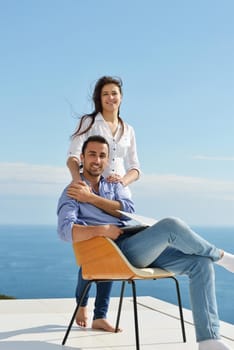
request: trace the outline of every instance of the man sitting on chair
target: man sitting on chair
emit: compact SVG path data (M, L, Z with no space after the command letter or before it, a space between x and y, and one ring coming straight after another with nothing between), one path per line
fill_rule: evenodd
M109 148L107 141L102 136L91 136L85 141L82 150L81 158L83 165L82 181L76 184L72 184L65 188L59 200L58 207L58 232L61 239L71 242L83 241L98 236L108 237L114 240L131 264L139 268L148 267L158 267L172 272L178 275L187 275L189 279L191 304L199 350L226 350L230 348L221 341L219 331L220 327L215 295L214 262L234 273L234 255L227 253L211 244L196 233L185 223L180 219L172 217L160 220L152 226L139 231L134 234L124 232L123 228L126 224L127 218L117 211L134 212L134 206L127 190L119 183L108 183L101 174L108 162ZM109 331L115 330L106 319L108 308L112 283L98 283L92 327ZM76 316L77 323L81 326L87 326L87 308L88 294ZM78 291L77 295L81 295L82 290L87 282L79 275Z

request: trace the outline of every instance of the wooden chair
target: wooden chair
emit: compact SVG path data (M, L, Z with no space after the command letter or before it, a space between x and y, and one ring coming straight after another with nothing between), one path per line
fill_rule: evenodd
M135 280L151 280L170 278L175 281L178 303L183 342L186 342L186 338L180 292L178 281L173 273L167 271L159 268L137 268L130 264L129 262L115 243L111 239L103 237L96 237L91 239L73 244L73 247L76 259L78 265L82 267L82 272L83 278L89 280L82 294L80 301L77 305L74 312L61 345L65 345L68 336L75 319L79 307L86 293L88 288L92 282L122 281L122 285L115 329L118 330L125 285L126 282L131 283L132 289L135 327L136 349L140 350L137 307L136 287Z

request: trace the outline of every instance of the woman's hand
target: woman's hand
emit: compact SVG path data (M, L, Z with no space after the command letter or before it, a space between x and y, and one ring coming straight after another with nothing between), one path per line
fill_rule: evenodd
M119 176L121 175L116 174L112 174L110 175L105 179L109 182L117 183L120 182L124 185L123 182L123 177Z

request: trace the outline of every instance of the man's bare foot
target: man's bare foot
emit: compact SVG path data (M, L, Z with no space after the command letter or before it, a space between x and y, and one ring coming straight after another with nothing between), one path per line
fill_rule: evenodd
M115 332L115 327L114 327L105 319L95 319L94 321L93 319L92 327L93 329L97 329L102 330L109 332ZM122 329L118 328L117 332L122 332Z
M88 313L87 306L80 306L77 312L76 317L76 322L78 326L83 327L87 327L88 321Z

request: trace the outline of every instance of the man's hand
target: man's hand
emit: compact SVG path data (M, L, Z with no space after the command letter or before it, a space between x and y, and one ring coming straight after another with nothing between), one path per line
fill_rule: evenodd
M90 187L83 181L79 181L76 183L72 182L69 186L67 190L67 194L68 196L81 202L89 202L90 197L92 194Z
M112 240L116 240L119 236L123 234L124 232L120 227L113 225L100 225L102 226L97 226L97 229L100 236L108 237L112 239Z

